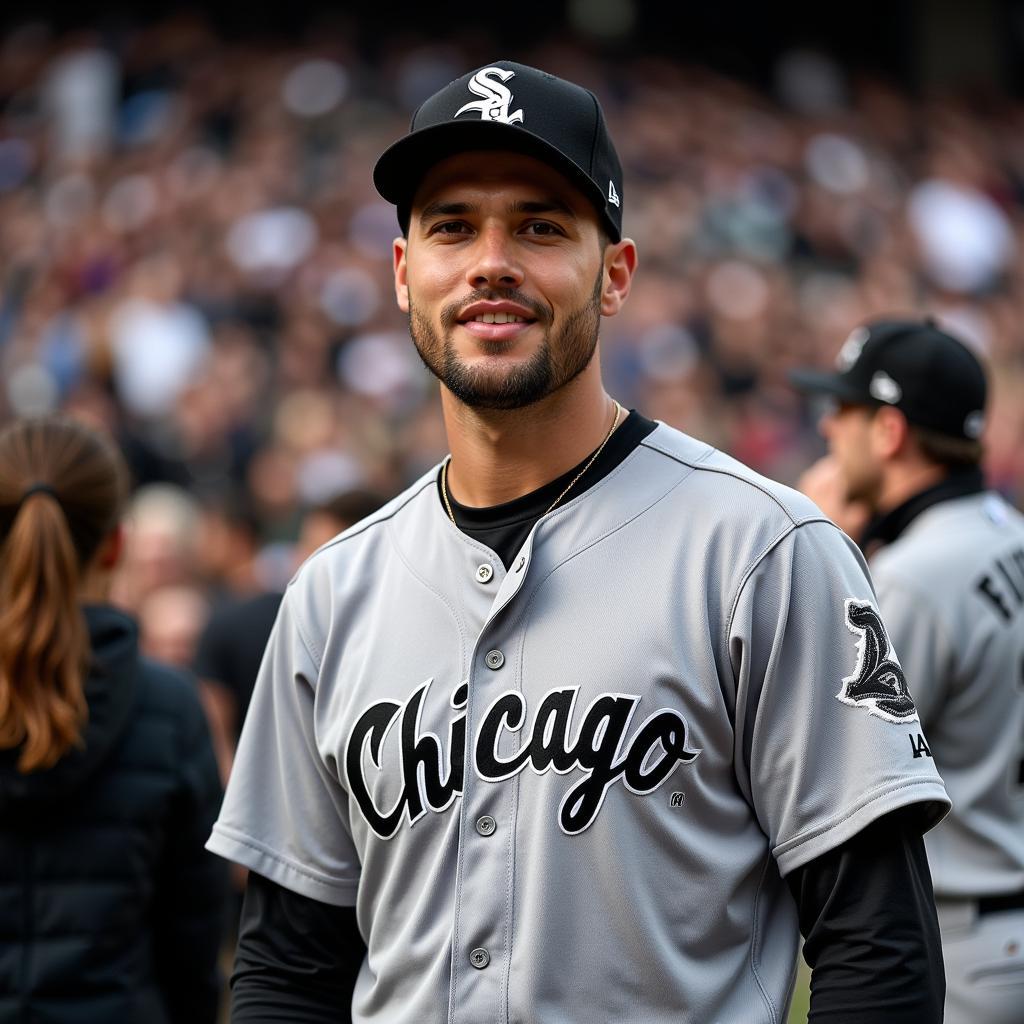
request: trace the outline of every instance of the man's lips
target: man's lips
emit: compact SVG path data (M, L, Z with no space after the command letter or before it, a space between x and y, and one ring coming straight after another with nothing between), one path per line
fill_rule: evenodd
M507 323L488 323L475 320L470 320L459 325L476 338L483 341L492 342L509 342L517 338L524 332L534 325L535 321L522 321Z
M457 322L474 336L482 340L497 342L508 341L513 339L536 322L536 318L529 308L511 302L479 302L471 305L461 312Z

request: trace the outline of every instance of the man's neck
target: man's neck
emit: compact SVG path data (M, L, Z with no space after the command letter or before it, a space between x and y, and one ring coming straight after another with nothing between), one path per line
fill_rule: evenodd
M473 507L490 507L528 494L576 466L608 436L617 408L604 389L596 365L551 396L528 407L514 410L483 410L467 407L443 389L442 404L452 457L445 482L450 494L461 504Z
M899 507L915 495L937 484L948 474L944 467L932 463L916 462L886 474L878 500L875 506L878 514L884 515Z

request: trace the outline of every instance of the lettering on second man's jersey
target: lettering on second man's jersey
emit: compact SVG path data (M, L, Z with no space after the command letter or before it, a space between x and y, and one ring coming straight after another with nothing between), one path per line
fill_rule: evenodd
M1004 622L1009 623L1024 607L1024 548L1017 548L1002 555L975 581L974 588L977 594L982 597L989 608Z
M857 637L858 660L853 673L842 680L843 686L836 696L841 702L857 707L866 707L872 714L892 722L906 723L919 720L918 712L909 693L903 671L893 654L880 616L870 603L849 598L846 602L846 624Z
M470 760L478 778L488 783L509 780L528 767L535 773L578 774L582 777L568 789L559 807L558 824L566 835L580 834L594 822L611 787L619 782L637 797L655 792L681 764L692 762L701 751L688 747L688 725L677 712L663 708L651 713L630 735L630 725L642 698L631 694L603 693L592 700L580 717L575 714L579 687L567 687L546 693L513 755L501 757L501 732L521 733L527 721L526 699L518 690L499 695L482 715ZM344 759L349 790L373 832L385 840L395 836L404 818L412 826L429 810L440 813L448 809L463 790L463 774L466 761L466 706L469 692L465 682L454 690L449 705L459 713L449 724L446 758L439 737L421 728L422 708L432 680L426 681L403 704L391 700L374 703L359 716L348 740ZM399 796L391 807L378 807L366 774L370 765L379 772L395 772L401 780ZM400 730L398 764L384 764L383 748L388 735L395 726Z

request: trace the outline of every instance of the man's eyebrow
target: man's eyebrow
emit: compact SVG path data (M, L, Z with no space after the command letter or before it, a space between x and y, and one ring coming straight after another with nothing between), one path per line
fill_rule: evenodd
M552 197L534 201L518 201L512 204L510 212L522 214L534 214L559 213L573 220L577 219L575 213L570 206L558 198Z
M479 207L471 203L456 201L434 201L429 203L420 211L420 218L421 222L429 220L439 216L463 216L477 211Z
M537 214L558 213L573 220L577 219L576 214L568 204L557 198L551 197L538 200L522 200L512 203L509 209L512 214ZM477 204L461 201L446 201L438 200L429 203L420 211L419 218L422 223L437 217L458 217L480 212Z

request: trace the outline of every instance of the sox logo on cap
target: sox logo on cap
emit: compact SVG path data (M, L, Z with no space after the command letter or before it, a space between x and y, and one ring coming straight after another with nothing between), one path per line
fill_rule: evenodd
M475 72L468 84L469 91L482 98L465 104L456 112L455 118L468 111L479 111L482 120L498 121L508 124L522 123L525 119L521 108L509 115L509 108L513 97L511 91L503 84L515 75L515 71L494 67L488 67ZM497 76L498 81L493 80L490 76Z

